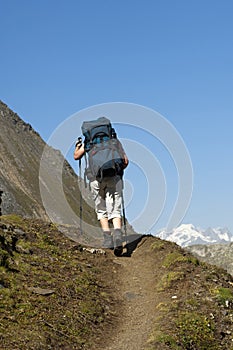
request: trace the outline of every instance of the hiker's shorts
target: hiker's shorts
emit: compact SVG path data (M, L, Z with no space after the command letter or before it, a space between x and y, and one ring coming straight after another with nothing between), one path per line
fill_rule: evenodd
M122 193L122 180L120 176L113 176L115 177L103 178L100 184L96 179L90 183L92 193L95 204L95 209L97 216L98 221L103 218L108 218L108 220L115 218L121 218Z

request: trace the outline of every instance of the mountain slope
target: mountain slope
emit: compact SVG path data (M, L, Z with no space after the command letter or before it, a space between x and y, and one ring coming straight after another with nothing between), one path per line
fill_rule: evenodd
M89 191L84 188L83 180L79 184L79 179L74 172L69 163L65 160L60 151L54 149L46 144L30 125L26 123L15 113L8 108L4 103L0 101L0 189L3 193L2 198L2 215L14 213L27 217L38 218L62 224L61 231L76 241L99 246L102 240L100 227L96 219L93 203L91 205L90 195ZM80 184L82 187L83 198L82 203L82 230L84 234L80 238ZM132 227L128 224L128 231L132 233L133 231ZM85 201L86 196L89 200Z
M229 243L231 244L223 244L201 245L194 245L187 247L186 248L186 249L201 260L220 267L224 269L233 276L233 243Z
M233 241L233 236L227 228L209 228L205 230L195 227L191 224L183 224L171 231L162 230L155 235L162 239L174 242L183 247L200 244L228 243Z
M0 185L3 192L2 213L6 214L14 212L27 216L40 218L44 219L48 218L41 200L39 184L39 171L41 158L46 145L37 132L32 129L31 125L26 123L15 113L10 110L4 103L0 102L0 178L1 182ZM49 168L53 167L54 172L48 175L53 177L52 181L56 181L56 162L59 160L64 162L64 190L71 199L75 195L79 198L79 189L77 183L77 178L72 170L59 152L50 148L51 153L45 165ZM69 187L65 182L70 182Z
M39 193L38 175L40 158L45 144L36 132L34 132L31 126L20 119L17 114L11 111L4 103L0 102L0 185L3 192L2 213L5 214L13 212L28 216L39 217L45 219L46 215L42 205Z
M80 213L80 194L78 178L68 163L59 151L47 146L38 133L34 131L30 125L26 123L15 113L8 108L4 103L0 101L0 189L3 193L2 198L2 214L9 214L13 213L22 215L26 217L32 217L67 225L72 225L77 235L78 233L77 229L80 225L80 221L79 217ZM83 222L88 224L89 235L96 234L99 228L93 208L89 207L85 201L82 201L83 211ZM75 235L73 231L72 237L79 240Z
M92 350L96 349L113 350L150 350L154 349L173 350L193 349L204 350L232 350L233 330L233 278L223 270L199 261L175 244L150 236L141 237L135 245L133 255L116 258L110 250L105 255L91 254L61 234L55 226L38 220L31 220L13 216L2 216L0 220L0 328L1 332L0 343L1 349L35 349Z

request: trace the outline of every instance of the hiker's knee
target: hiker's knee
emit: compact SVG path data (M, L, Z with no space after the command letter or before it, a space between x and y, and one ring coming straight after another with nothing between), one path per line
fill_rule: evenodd
M103 219L108 219L108 214L106 210L102 210L98 209L96 210L97 218L99 221Z

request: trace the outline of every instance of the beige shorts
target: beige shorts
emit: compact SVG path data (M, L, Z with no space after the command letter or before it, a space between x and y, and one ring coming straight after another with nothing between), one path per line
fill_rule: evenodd
M113 176L115 177L104 178L100 184L96 179L90 183L92 195L95 203L95 209L97 216L98 221L103 218L108 218L108 220L115 218L121 218L122 194L122 180L120 176Z

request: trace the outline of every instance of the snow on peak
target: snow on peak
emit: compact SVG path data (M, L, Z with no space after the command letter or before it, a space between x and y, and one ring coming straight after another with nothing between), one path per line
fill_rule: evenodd
M180 226L170 231L164 230L159 231L156 236L162 239L174 242L183 247L192 245L201 244L227 243L233 242L233 236L227 228L210 228L210 227L205 230L198 228L191 224L181 224Z

